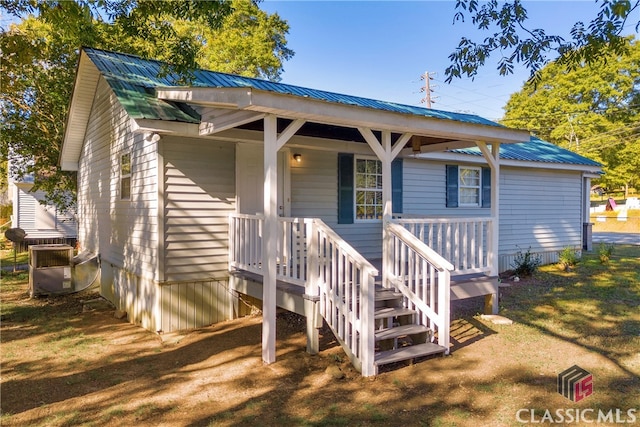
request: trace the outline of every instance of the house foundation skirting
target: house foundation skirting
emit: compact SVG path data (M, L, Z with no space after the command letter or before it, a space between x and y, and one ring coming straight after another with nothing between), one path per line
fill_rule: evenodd
M559 258L559 253L562 249L557 250L543 251L531 251L532 254L540 257L541 261L541 265L545 265L550 264L557 263ZM513 254L501 254L499 257L499 271L502 272L513 269L513 264L515 260L517 254L515 253ZM579 255L581 254L580 248L575 248ZM525 253L527 249L526 248L521 251Z
M153 332L165 333L208 326L232 318L234 302L238 297L230 291L228 279L211 279L180 282L157 282L148 278L141 277L123 269L104 262L102 268L110 268L112 272L112 287L107 283L101 283L101 294L113 303L118 310L126 311L128 321ZM102 277L111 275L102 273Z

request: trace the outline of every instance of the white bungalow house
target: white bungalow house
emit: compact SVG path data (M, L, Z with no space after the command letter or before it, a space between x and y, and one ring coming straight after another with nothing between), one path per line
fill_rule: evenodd
M551 258L565 246L581 247L590 177L601 170L597 163L530 137L528 132L505 127L480 117L408 106L207 71L195 70L192 86L175 86L170 77L158 77L162 63L127 55L87 48L81 52L60 161L63 170L78 170L79 239L81 247L101 256L101 294L128 312L129 320L150 330L166 332L212 324L239 314L238 295L245 294L261 300L263 315L263 360L268 363L275 361L275 317L277 305L307 316L308 351L318 351L318 327L326 321L362 375L374 375L384 363L449 351L449 300L485 295L488 310L497 311L497 276L520 246ZM414 346L399 347L398 340L411 335Z

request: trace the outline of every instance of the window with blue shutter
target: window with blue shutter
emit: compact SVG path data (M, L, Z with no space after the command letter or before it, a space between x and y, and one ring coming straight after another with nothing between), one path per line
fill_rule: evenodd
M454 165L446 165L446 207L481 207L486 208L491 207L491 172L490 168L469 167Z

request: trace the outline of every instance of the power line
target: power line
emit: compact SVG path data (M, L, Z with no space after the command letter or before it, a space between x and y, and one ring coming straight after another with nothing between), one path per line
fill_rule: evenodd
M529 120L539 118L543 118L551 116L557 116L571 114L581 114L593 112L594 113L613 110L613 112L618 111L624 111L632 109L640 109L640 104L629 104L628 106L612 107L607 107L591 108L582 110L568 111L562 111L542 114L531 116L503 118L502 121Z

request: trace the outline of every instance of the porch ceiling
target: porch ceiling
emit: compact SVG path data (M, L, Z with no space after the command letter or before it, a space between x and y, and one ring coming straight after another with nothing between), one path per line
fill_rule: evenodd
M296 135L301 136L326 139L350 142L354 142L367 144L361 133L356 128L312 122L307 121L297 132ZM460 141L448 138L436 137L414 136L406 145L406 147L423 147L436 144L449 143L459 143ZM264 126L262 120L259 120L238 126L238 129L257 131L263 131ZM285 118L278 118L278 133L282 133L293 120ZM391 139L393 145L400 138L401 134L392 132ZM374 135L379 139L381 138L381 131L373 131ZM466 146L476 146L473 142L467 141Z

